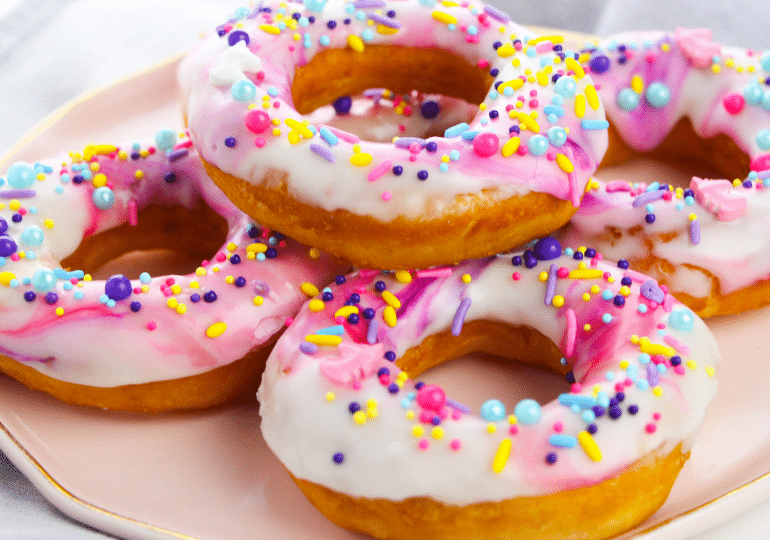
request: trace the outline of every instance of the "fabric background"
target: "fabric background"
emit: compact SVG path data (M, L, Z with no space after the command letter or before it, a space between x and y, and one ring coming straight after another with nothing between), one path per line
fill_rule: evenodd
M83 93L124 77L190 48L204 31L208 33L238 6L237 0L134 0L130 2L94 0L0 0L0 154L49 113ZM770 3L744 0L576 0L569 2L550 0L491 0L518 22L596 34L602 36L621 31L655 28L673 30L676 26L711 27L716 39L724 43L763 50L770 38ZM35 539L84 540L111 538L70 520L46 501L21 473L0 452L0 540L31 540ZM766 538L770 529L770 502L763 502L738 518L709 532L707 538Z

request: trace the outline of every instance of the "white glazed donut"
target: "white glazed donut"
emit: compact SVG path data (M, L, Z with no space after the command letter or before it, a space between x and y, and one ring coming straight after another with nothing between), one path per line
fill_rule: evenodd
M565 251L550 237L523 253L411 273L356 272L305 305L271 353L258 395L265 440L312 502L336 524L383 538L605 538L619 533L648 517L662 504L689 452L716 388L714 373L719 361L716 341L702 321L649 278L629 269L625 261L609 264L593 251ZM418 383L415 377L426 368L476 350L568 371L565 391L556 400L542 405L529 399L513 404L503 396L491 396L478 413L452 400L440 387Z

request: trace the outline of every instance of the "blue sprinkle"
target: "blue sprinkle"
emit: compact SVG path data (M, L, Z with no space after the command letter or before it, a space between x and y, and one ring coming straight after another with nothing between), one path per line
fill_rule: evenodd
M460 123L446 129L444 135L447 138L452 138L460 135L471 128L467 123Z
M553 434L549 436L549 444L555 447L564 448L574 448L577 444L577 440L574 436L559 434Z

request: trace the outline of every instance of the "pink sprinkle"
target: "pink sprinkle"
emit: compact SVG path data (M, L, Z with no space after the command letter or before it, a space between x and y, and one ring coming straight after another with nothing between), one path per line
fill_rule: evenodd
M406 126L403 124L399 124L398 128L401 133L405 132L406 130Z
M605 187L606 192L610 193L619 192L628 192L632 190L631 185L626 181L618 180L614 180L607 183Z
M425 451L429 449L430 445L430 443L425 439L421 439L418 444L418 448L423 451Z
M167 288L162 291L164 296L167 297L171 297L173 294L172 290L169 288Z
M558 277L563 279L568 277L570 272L568 268L564 267L560 267L557 272Z
M205 267L209 265L210 263L210 261L208 260L203 260L201 263L201 267Z
M723 100L723 104L727 112L732 115L736 115L740 113L744 108L745 104L745 99L741 94L737 93L727 94Z
M651 52L647 52L645 55L645 61L648 63L653 63L655 60L657 55L655 53Z
M19 208L18 213L23 216L27 214L27 209L25 208Z
M360 381L357 380L352 382L352 388L355 390L359 390L361 389L361 385Z
M168 277L165 282L167 286L171 286L175 284L175 279L171 277Z
M322 126L327 127L330 131L340 139L341 139L352 144L356 144L360 142L359 137L349 132L336 128L329 126Z
M633 380L629 378L626 378L623 382L624 386L629 387L632 385L633 385Z
M523 47L521 41L517 41L514 43L514 47L517 51L521 51Z
M273 103L273 107L277 109L280 108L281 103L278 101L274 101Z
M624 272L623 276L631 279L636 282L643 283L649 279L649 277L645 275L630 269Z
M374 182L383 176L387 172L392 168L392 160L386 160L381 163L369 171L367 178L370 182Z
M512 279L515 281L519 281L521 278L521 274L518 272L514 272L512 275Z
M655 433L655 432L657 428L655 424L649 423L645 426L645 428L646 432L650 434Z
M19 261L20 259L20 257L18 253L13 253L10 258L11 258L12 261Z
M461 442L457 439L453 439L450 443L450 449L454 451L457 451L461 449Z
M157 327L157 323L154 321L149 321L147 324L147 329L151 331L155 330Z
M416 271L415 276L421 278L432 278L447 277L451 275L452 271L451 267L442 267L438 268L419 270Z
M544 41L540 43L538 43L535 47L535 49L537 53L542 54L552 51L554 46L552 42L550 41Z
M263 81L265 77L265 75L264 71L259 71L256 75L257 80L259 81Z
M688 355L690 351L688 346L673 336L668 334L664 336L664 341L675 349L682 354Z
M480 58L477 64L480 68L484 69L488 67L489 67L489 62L485 59L482 58L481 60Z
M623 383L619 383L621 382L617 383L616 383L614 387L616 392L620 392L624 390L624 386Z
M132 199L128 201L128 222L130 226L136 226L138 223L138 213L137 202Z
M385 386L389 385L390 383L390 377L388 374L384 374L379 377L379 379L380 383Z
M546 157L549 161L555 161L556 157L556 151L551 149L547 152Z
M518 432L518 426L514 425L511 425L509 429L509 433L513 435L516 435Z
M375 276L375 275L379 274L379 270L367 269L361 269L360 271L359 269L359 275L363 278L365 279L369 279Z
M457 409L453 409L452 411L452 415L451 416L453 420L460 420L462 417L462 413L461 411Z
M217 262L224 262L227 258L225 254L221 252L217 254L216 257Z
M391 196L390 192L386 191L384 192L383 192L381 196L382 200L387 202L387 201L391 200Z
M134 288L133 291L134 294L141 294L142 291L141 288L137 287L138 288Z
M418 154L420 153L422 149L420 145L418 143L414 142L409 145L408 149L411 154Z
M265 147L264 146L266 142L264 138L263 138L260 137L255 140L255 146L256 146L259 148Z
M74 285L76 285L78 283L78 279L75 277L71 277L69 281Z
M291 325L293 323L294 319L293 317L287 317L285 320L285 324L287 327Z
M554 422L553 428L554 432L559 433L563 432L564 426L562 422L556 422L555 424Z
M667 201L668 201L672 200L673 194L671 191L665 191L663 194L663 199Z
M411 162L415 162L417 158L417 155L415 154L411 154L409 157L409 161Z
M530 99L529 106L532 108L537 108L539 104L538 100L534 99L532 99L531 101Z
M565 316L567 320L567 326L565 332L566 343L565 348L565 354L568 358L573 355L577 331L576 313L572 308L568 308L565 313Z
M656 421L660 420L661 416L661 415L659 412L655 412L653 415L653 419Z
M408 106L406 106L403 112L404 116L408 117L411 116L412 112L412 107Z
M685 370L684 366L680 364L680 365L674 367L674 369L675 373L679 375L683 375L685 374Z
M577 393L581 392L583 387L582 384L578 383L573 383L570 389L572 393Z
M591 266L597 266L600 260L598 257L593 257L591 260Z

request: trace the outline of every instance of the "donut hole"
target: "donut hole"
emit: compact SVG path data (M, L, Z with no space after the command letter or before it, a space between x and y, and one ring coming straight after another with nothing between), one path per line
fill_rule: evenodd
M203 260L210 260L226 241L228 229L227 221L204 203L190 210L180 206L167 206L151 205L140 211L136 225L123 224L85 238L75 252L61 261L62 267L69 270L79 269L91 274L94 279L103 279L116 274L122 274L131 279L137 279L142 272L148 272L152 275L162 275L171 274L184 275L194 272Z
M367 45L361 53L349 48L324 50L315 55L311 61L296 70L291 88L295 109L302 114L308 114L317 109L332 102L341 96L356 95L372 88L386 88L398 94L407 94L414 90L425 93L442 95L462 99L470 103L482 103L494 80L486 71L451 52L436 48L417 48L386 45Z
M563 355L552 341L541 333L529 327L515 326L493 321L470 321L465 323L460 336L453 336L450 331L441 332L425 339L420 345L409 350L395 362L399 367L408 373L412 379L441 386L448 397L461 403L477 414L486 399L500 399L510 412L517 402L525 398L536 399L540 404L549 402L565 391L567 384L565 376L571 369L561 363Z
M675 187L689 188L691 177L696 176L709 179L744 179L750 170L750 159L729 136L720 134L710 138L703 138L696 134L689 119L684 118L675 126L664 140L652 150L645 152L634 150L626 144L611 124L609 131L609 147L595 175L605 180L619 179L651 183L655 181L671 184Z

